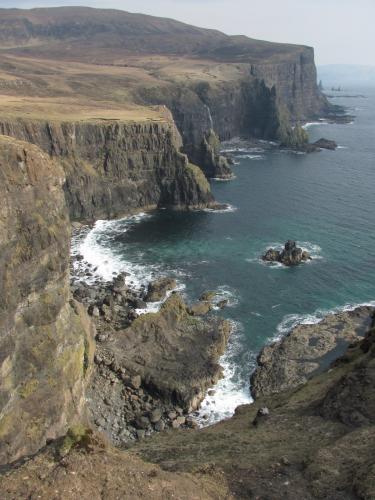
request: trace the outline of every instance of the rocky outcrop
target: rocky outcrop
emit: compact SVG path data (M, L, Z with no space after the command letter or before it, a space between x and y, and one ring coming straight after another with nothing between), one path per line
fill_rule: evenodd
M274 249L270 249L262 256L262 260L266 262L276 262L281 263L286 266L294 266L312 259L308 252L297 246L296 241L288 240L285 245L284 249L280 251Z
M147 293L145 297L146 302L155 302L163 300L166 296L168 292L176 288L177 284L173 278L169 278L161 278L157 280L153 281L149 283Z
M73 421L84 418L84 389L93 353L93 332L83 307L70 298L69 283L69 257L70 225L62 187L64 180L64 173L60 165L50 159L48 155L36 147L10 138L0 137L0 374L0 463L10 462L23 455L36 452L50 438L54 438L64 433Z
M181 140L169 114L165 110L166 120L158 122L130 123L113 121L105 122L51 122L20 120L0 123L0 133L36 144L53 158L58 158L64 167L66 178L64 189L70 214L71 220L91 220L115 217L140 208L162 207L170 206L183 208L209 206L213 201L208 183L198 167L189 163L187 157L179 152Z
M217 318L196 318L176 292L165 301L158 313L150 313L137 317L126 329L106 314L96 320L99 337L95 359L96 368L88 394L93 420L100 429L107 433L113 442L120 445L132 440L169 427L191 426L195 424L187 414L198 408L208 388L218 381L223 371L218 363L219 358L224 352L231 330L230 324Z
M313 146L317 148L317 149L321 149L336 150L338 146L336 142L335 141L322 138L317 141L313 143Z
M163 277L151 282L147 288L144 284L137 290L127 280L127 273L121 273L106 283L95 276L95 271L80 254L72 258L72 286L73 296L84 305L96 325L97 337L94 373L87 393L91 417L98 430L105 432L111 441L119 446L169 428L194 428L199 426L191 412L196 410L205 396L207 389L217 382L221 375L221 368L218 362L220 355L224 352L231 330L230 323L213 316L203 318L214 306L225 307L226 301L220 300L213 291L202 294L199 304L187 306L179 295L172 290L178 286L173 278ZM151 302L158 302L165 301L157 313L145 313Z
M258 365L251 377L251 391L254 398L262 396L280 392L301 385L314 376L328 369L332 362L344 354L350 344L364 337L372 323L375 310L369 307L363 307L352 311L329 315L318 324L308 325L301 325L294 328L285 338L263 348L257 360Z

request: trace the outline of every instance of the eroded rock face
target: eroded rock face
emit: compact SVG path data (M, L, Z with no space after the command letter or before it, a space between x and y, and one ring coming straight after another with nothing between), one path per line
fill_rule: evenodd
M295 241L289 240L285 245L284 250L280 251L273 249L269 249L266 254L262 256L262 259L267 262L278 262L283 264L286 266L293 266L312 259L309 253L298 247Z
M251 378L251 390L253 397L257 398L261 396L276 393L299 386L314 376L328 369L332 362L344 354L350 343L357 341L365 336L373 320L374 308L362 307L353 311L330 315L323 319L320 323L313 325L301 325L296 327L282 340L267 346L263 349L258 357L258 366Z
M168 292L176 288L177 284L173 278L164 277L166 278L161 278L150 283L149 282L147 293L145 297L146 302L157 302L165 299Z
M209 185L202 171L196 166L189 163L187 157L179 152L182 145L180 136L169 113L165 111L166 117L164 121L158 122L131 123L121 122L50 122L22 120L0 123L0 133L36 144L54 158L58 158L64 167L66 178L64 189L71 220L94 220L100 218L112 218L140 208L154 208L162 206L171 206L183 208L209 206L213 201Z
M68 281L70 226L63 191L64 173L61 167L36 147L10 138L0 137L0 386L0 463L10 462L23 455L33 453L45 444L46 438L53 438L66 431L68 424L83 416L83 393L92 355L92 328L82 306L71 300Z

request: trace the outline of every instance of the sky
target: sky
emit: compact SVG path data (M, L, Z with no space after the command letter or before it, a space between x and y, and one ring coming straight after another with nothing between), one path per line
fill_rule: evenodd
M78 0L0 0L0 7L9 8L13 7L24 8L71 5L83 5L100 8L115 8L133 12L138 12L177 19L197 26L218 29L228 34L241 34L264 40L302 44L314 46L317 64L358 64L375 66L375 0Z

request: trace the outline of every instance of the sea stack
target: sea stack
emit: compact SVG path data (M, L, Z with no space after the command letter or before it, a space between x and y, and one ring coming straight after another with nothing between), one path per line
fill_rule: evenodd
M271 248L262 256L262 260L269 262L278 262L283 264L286 266L294 266L312 259L312 258L308 252L297 246L296 242L292 240L288 240L285 244L284 249L281 251L276 250Z

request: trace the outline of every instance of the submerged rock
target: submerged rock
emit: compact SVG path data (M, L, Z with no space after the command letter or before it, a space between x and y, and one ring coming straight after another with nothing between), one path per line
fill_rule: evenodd
M285 245L284 249L280 251L273 249L269 249L262 257L263 260L267 262L278 262L283 264L287 266L293 266L312 259L309 253L301 248L297 246L296 241L288 240Z

